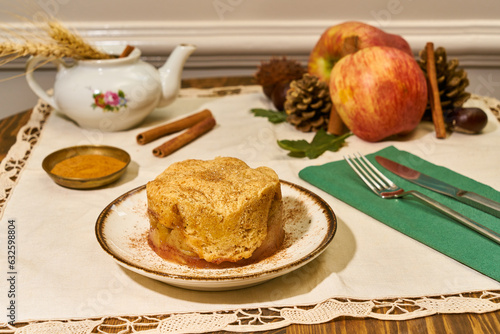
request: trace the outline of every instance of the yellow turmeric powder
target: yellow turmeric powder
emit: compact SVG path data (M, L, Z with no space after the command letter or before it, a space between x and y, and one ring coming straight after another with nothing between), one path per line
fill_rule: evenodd
M81 155L66 159L56 164L50 172L61 177L72 178L83 178L88 179L101 177L109 175L119 170L124 167L126 163L115 158L107 156L92 154L85 155Z

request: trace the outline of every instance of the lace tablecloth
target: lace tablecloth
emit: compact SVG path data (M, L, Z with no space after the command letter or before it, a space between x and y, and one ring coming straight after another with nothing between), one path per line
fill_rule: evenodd
M355 152L370 153L390 145L408 151L436 164L440 164L500 190L498 174L500 129L495 115L500 104L497 100L475 96L467 104L482 107L491 118L484 134L474 136L454 133L445 140L436 140L432 125L422 123L410 137L394 141L366 143L353 136L347 139L347 145L337 153L327 152L316 160L291 158L275 142L280 139L311 139L313 135L299 132L286 123L276 125L250 114L250 108L269 108L270 104L257 86L205 90L185 89L173 105L156 111L138 128L124 132L110 133L82 129L41 102L34 109L31 119L18 135L18 140L1 164L0 207L2 218L0 244L6 245L9 234L8 226L14 224L17 249L15 260L15 297L9 297L9 286L0 288L0 296L4 310L14 300L17 328L9 324L8 312L2 312L0 333L67 333L116 332L173 333L204 332L216 330L249 331L267 330L295 323L308 324L325 322L340 316L366 317L395 320L403 320L440 313L488 312L500 309L500 283L489 278L405 236L299 179L298 172L305 167L341 159L343 155ZM331 205L338 219L338 229L332 243L321 256L300 269L257 286L238 290L215 292L190 291L171 286L123 269L100 248L94 233L96 218L107 204L122 194L151 180L171 163L189 158L210 159L216 156L232 156L242 159L252 167L269 166L283 179L310 189ZM132 162L123 178L104 189L81 191L59 187L42 171L42 159L56 149L82 144L101 144L119 146L130 153ZM145 129L206 108L212 111L218 124L211 132L164 159L153 156L151 151L159 142L138 146L134 137ZM6 276L9 271L9 259L4 246L0 256L0 265ZM480 297L470 297L470 292L483 292Z

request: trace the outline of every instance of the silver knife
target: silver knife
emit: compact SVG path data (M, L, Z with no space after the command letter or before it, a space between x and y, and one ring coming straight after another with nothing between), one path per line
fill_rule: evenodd
M426 188L453 198L490 214L500 218L500 203L497 202L473 192L460 189L442 181L421 173L417 171L381 156L376 156L375 158L378 163L391 172L409 181Z

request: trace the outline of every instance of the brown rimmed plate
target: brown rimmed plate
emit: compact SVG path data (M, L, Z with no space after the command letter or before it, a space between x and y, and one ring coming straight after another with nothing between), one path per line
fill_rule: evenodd
M285 220L285 241L283 247L275 254L256 263L237 268L215 269L200 269L174 263L162 259L148 246L147 239L150 224L147 215L146 191L145 186L141 186L126 193L114 200L102 211L97 220L95 230L97 240L106 253L112 257L118 264L132 271L174 286L195 290L214 291L237 289L258 284L285 274L299 268L313 260L323 252L333 239L337 226L336 216L328 204L317 195L302 187L286 181L281 181L283 201L283 216Z
M125 151L117 147L101 145L83 145L69 147L56 151L48 155L42 162L42 167L45 171L52 179L56 183L62 186L75 189L88 189L101 187L116 181L123 175L131 160L130 155ZM94 178L70 178L57 175L51 172L56 164L67 159L80 155L87 155L89 154L102 155L112 157L124 162L125 162L125 166L119 170L105 176Z

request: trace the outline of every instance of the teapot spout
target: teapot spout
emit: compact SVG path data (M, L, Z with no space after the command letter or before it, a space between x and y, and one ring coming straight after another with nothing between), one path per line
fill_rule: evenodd
M165 64L158 69L162 87L162 97L159 102L158 107L163 107L168 105L175 100L181 87L182 72L185 63L189 56L193 53L197 46L190 44L180 44L173 50Z

